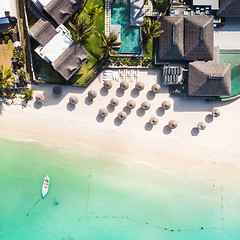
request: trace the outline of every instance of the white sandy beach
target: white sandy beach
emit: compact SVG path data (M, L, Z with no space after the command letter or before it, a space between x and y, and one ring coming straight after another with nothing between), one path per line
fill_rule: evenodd
M239 166L240 156L239 140L240 126L240 100L225 102L211 102L195 100L185 100L178 97L170 97L166 87L162 86L160 93L153 95L150 91L152 85L160 80L160 71L156 70L140 70L139 80L145 83L145 89L138 95L134 88L136 82L130 82L130 87L123 95L119 88L119 82L113 80L113 88L107 92L102 87L102 74L86 89L75 87L63 87L63 94L58 98L52 95L52 85L33 85L34 94L43 93L45 97L45 101L42 107L33 100L25 109L18 105L5 106L0 117L1 136L20 139L43 141L48 144L57 144L61 146L79 148L79 144L88 145L99 150L131 157L138 163L153 165L158 164L165 170L179 170L193 167L200 164L213 164L214 162L235 163ZM87 94L90 89L95 89L98 94L91 105L87 98ZM209 115L209 111L214 107L218 107L221 112L220 117L212 119ZM117 115L123 108L128 114L128 118L121 123L116 119ZM169 100L173 106L167 111L163 112L160 107L163 100ZM103 107L110 109L108 116L104 119L98 116L98 110ZM198 132L194 129L199 121L206 121L207 126L204 131ZM177 119L179 126L171 131L166 126L171 119ZM111 98L118 96L120 103L115 109L108 106ZM68 102L71 95L79 97L79 102L74 109ZM126 102L133 98L137 104L136 108L130 111L126 107ZM151 103L151 108L144 113L140 108L141 103L146 100ZM157 116L159 120L158 124L152 127L147 123L151 116Z

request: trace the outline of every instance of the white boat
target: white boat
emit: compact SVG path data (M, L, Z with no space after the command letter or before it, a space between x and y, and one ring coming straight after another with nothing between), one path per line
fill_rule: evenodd
M44 198L48 192L49 188L49 180L50 180L48 176L46 176L43 183L42 188L42 197Z

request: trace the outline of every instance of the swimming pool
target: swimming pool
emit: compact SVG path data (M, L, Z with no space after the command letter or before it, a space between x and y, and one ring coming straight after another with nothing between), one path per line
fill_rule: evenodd
M240 94L240 51L234 50L220 50L220 62L229 63L231 63L231 96L236 96L234 95ZM224 98L223 96L222 98Z
M120 3L112 2L111 5L111 24L114 25L121 25L121 40L123 43L119 49L115 49L116 52L121 53L140 53L141 49L140 44L140 27L131 27L130 24L130 6L128 2L124 3Z

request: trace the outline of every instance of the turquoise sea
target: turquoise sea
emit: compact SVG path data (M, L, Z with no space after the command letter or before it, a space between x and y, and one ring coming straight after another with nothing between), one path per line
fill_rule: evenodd
M82 153L72 151L66 148L45 146L37 143L0 139L0 187L1 191L0 204L0 240L37 240L41 239L48 240L99 240L103 239L120 240L211 240L219 240L240 239L240 216L239 212L240 208L239 193L234 189L228 189L216 183L216 185L202 179L193 179L187 176L177 177L172 174L165 173L156 168L135 164L124 164L125 159L119 156L113 156L82 147ZM48 194L45 198L40 200L42 182L47 173L50 177L50 189Z

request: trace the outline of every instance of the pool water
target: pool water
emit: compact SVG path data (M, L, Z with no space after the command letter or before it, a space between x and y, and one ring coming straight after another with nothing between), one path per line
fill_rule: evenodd
M130 24L130 7L129 3L111 3L111 24L114 25L121 25L121 40L123 43L120 48L114 50L117 52L120 53L139 53L141 49L140 46L140 27L131 27Z
M231 63L231 96L236 96L234 95L240 94L240 51L221 51L220 54L220 62Z

